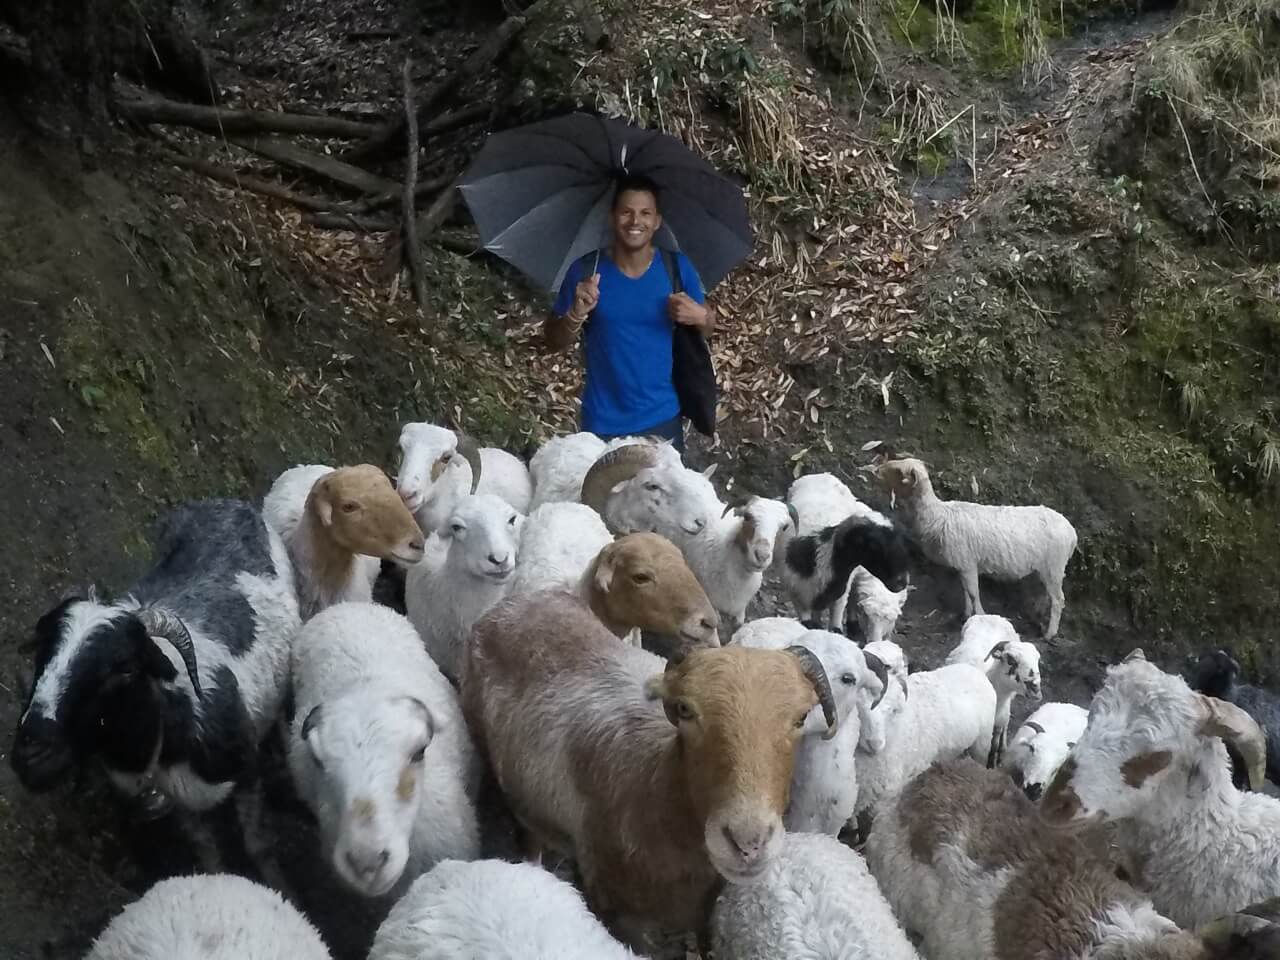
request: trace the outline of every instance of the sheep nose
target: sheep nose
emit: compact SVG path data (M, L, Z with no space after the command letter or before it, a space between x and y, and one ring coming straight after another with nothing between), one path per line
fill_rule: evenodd
M709 616L703 616L699 622L701 628L708 633L714 633L718 627L718 621L716 618Z
M421 551L425 549L425 542L423 537L418 537L410 541L409 548L414 551Z
M1027 797L1034 802L1038 802L1043 793L1043 784L1039 783L1035 783L1025 785L1024 790Z
M355 875L363 877L370 877L375 875L389 862L390 854L389 849L384 849L365 859L348 850L346 855L347 863Z
M490 553L487 558L489 562L495 566L502 566L506 564L508 558L507 554L499 555L495 553Z
M766 826L741 827L735 828L728 826L723 827L723 833L730 846L746 864L756 860L773 835L775 828L772 824Z

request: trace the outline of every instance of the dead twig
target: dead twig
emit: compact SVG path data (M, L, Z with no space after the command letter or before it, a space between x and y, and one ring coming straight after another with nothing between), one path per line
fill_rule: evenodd
M279 163L315 175L361 193L378 194L398 190L398 185L394 182L337 159L302 148L276 138L260 136L256 137L228 137L227 142Z
M166 153L166 157L177 166L188 169L228 185L285 201L304 210L318 212L334 210L336 205L330 201L296 192L271 181L240 173L232 168L219 165L206 160L177 153Z
M348 230L357 233L391 233L397 231L399 224L390 217L382 216L359 215L347 212L330 210L322 212L309 213L303 216L301 222L305 225L323 229Z
M427 301L425 273L418 244L416 216L416 191L419 158L418 121L414 106L411 73L411 59L407 57L403 69L403 89L408 145L403 196L403 218L402 222L405 259L413 286L415 300L421 313Z
M187 127L213 133L248 134L272 132L323 137L352 138L367 138L378 129L371 124L324 116L298 114L283 112L217 108L174 101L152 96L134 99L119 98L115 102L116 110L126 118L142 124L154 123Z

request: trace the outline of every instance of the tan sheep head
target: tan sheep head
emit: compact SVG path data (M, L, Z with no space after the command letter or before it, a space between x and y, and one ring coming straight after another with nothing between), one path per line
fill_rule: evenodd
M313 486L306 503L306 511L315 519L334 542L346 550L382 559L393 559L412 564L422 559L424 552L424 540L422 531L385 473L374 465L362 464L337 469L325 475Z
M712 866L730 882L743 882L759 876L780 849L784 833L781 817L787 806L796 745L803 732L808 712L820 702L832 729L838 725L833 696L820 663L808 650L796 646L784 651L731 647L694 650L646 683L647 696L662 700L667 719L676 727L681 747L679 754L695 812L704 825L704 839Z
M931 490L931 483L927 469L922 461L912 458L886 461L875 468L874 473L881 487L898 498L910 499L925 491Z
M676 638L683 649L701 646L719 647L718 627L719 617L679 549L664 537L651 533L638 533L624 536L605 546L596 557L588 577L590 602L593 611L612 631L621 636L634 627Z

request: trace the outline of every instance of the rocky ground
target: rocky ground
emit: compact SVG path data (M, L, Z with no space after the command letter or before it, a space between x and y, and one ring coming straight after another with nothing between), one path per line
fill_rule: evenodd
M781 494L798 472L832 468L873 504L888 506L861 470L871 440L927 459L943 496L1055 505L1081 532L1060 640L1043 648L1046 697L1086 703L1105 665L1137 644L1173 669L1188 650L1227 643L1255 673L1274 677L1277 595L1276 482L1280 481L1277 132L1266 116L1277 94L1274 5L1215 4L1170 10L980 2L957 23L916 4L679 1L604 8L607 41L595 46L589 22L557 14L534 20L508 59L460 88L450 108L500 104L483 122L444 136L430 174L453 172L482 138L486 123L510 124L577 103L665 127L688 140L746 183L758 232L757 252L714 296L726 322L715 347L726 402L718 441L693 440L691 463L718 463L717 486ZM0 613L0 727L16 724L33 622L69 588L124 589L148 561L148 527L169 504L200 495L258 496L292 462L389 462L399 421L450 421L517 452L571 423L578 376L569 359L540 354L533 339L543 305L501 264L469 253L466 217L456 217L424 247L431 297L420 314L388 262L384 235L312 227L296 208L173 166L176 151L300 188L319 189L212 136L177 128L118 126L107 138L69 143L0 110L0 484L11 507L0 516L0 582L11 600ZM445 75L503 20L506 10L455 13L436 4L277 3L222 6L205 26L233 105L302 108L368 122L395 100L399 63L411 54L425 86ZM76 958L110 914L161 875L191 866L188 844L174 828L128 824L95 774L48 796L28 796L0 764L0 956ZM329 882L287 783L275 776L271 814L287 869L338 958L361 957L383 905L355 905ZM899 633L917 666L938 663L959 630L960 589L950 575L922 570ZM1045 613L1037 586L983 584L987 606L1033 634ZM761 615L780 608L773 590L756 603ZM1228 48L1225 26L1248 42ZM495 816L493 850L507 840Z

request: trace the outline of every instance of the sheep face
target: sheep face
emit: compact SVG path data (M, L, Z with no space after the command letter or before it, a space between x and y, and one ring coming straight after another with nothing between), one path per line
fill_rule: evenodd
M398 440L399 462L396 479L396 489L408 509L416 513L442 487L452 479L460 477L469 468L471 472L471 492L475 491L481 470L479 452L471 440L446 428L427 423L408 423L402 429Z
M1030 800L1037 801L1071 749L1075 746L1075 741L1065 741L1032 724L1024 724L1017 732L1010 744L1005 760L1007 766L1017 771L1016 779Z
M372 897L386 893L400 879L408 861L411 837L418 814L425 753L434 733L431 713L421 701L409 696L389 698L356 693L313 708L305 720L300 735L321 784L317 814L334 871L354 892Z
M338 544L350 552L385 559L393 559L412 564L421 560L424 554L424 538L418 524L381 469L367 464L336 469L317 481L307 500L307 509Z
M743 553L746 567L753 572L762 572L773 564L778 544L790 539L796 527L792 508L778 500L758 497L752 497L744 504L733 509L742 519L736 542Z
M639 533L625 536L605 546L597 557L591 587L594 598L607 622L659 633L677 638L685 649L697 646L719 646L718 628L719 617L677 546L657 534Z
M678 465L662 463L638 471L634 477L614 487L610 493L606 515L607 522L617 533L654 532L669 537L696 536L706 529L712 514L709 508L706 488L709 484L702 475Z
M1004 677L1003 684L1009 688L1038 701L1042 696L1041 680L1039 666L1040 655L1038 649L1033 644L1023 641L1001 641L992 648L986 659L1000 665Z
M831 692L818 659L801 647L788 652L733 648L695 650L647 683L646 690L651 699L661 699L669 722L676 726L681 748L679 752L694 809L704 826L704 838L712 866L730 882L744 882L757 877L767 868L783 844L782 815L787 806L796 746L814 703L823 702L831 729L839 725Z
M517 562L519 539L523 521L522 515L495 494L480 494L461 498L439 533L450 542L448 563L459 564L470 576L498 583L507 582Z
M1193 689L1210 696L1225 698L1237 684L1241 671L1240 665L1230 654L1223 650L1218 650L1211 653L1202 654L1199 658L1189 657L1187 677L1188 682Z
M811 630L800 637L794 642L812 651L822 664L832 690L838 715L844 717L857 714L860 726L858 748L869 754L879 753L885 746L887 731L884 712L880 710L889 680L887 668L874 654L860 649L847 638L839 634L822 630ZM810 713L805 730L808 735L825 733L826 725L820 709L816 706Z
M1234 705L1193 693L1181 679L1162 672L1139 655L1132 654L1124 663L1109 669L1106 682L1092 702L1086 729L1053 779L1041 802L1041 813L1049 822L1064 823L1092 818L1112 820L1133 816L1148 805L1171 777L1183 781L1196 765L1226 767L1226 754L1217 737L1231 741L1245 758L1254 788L1260 788L1265 774L1265 737L1255 721Z
M176 678L176 668L151 637L139 617L124 610L77 598L66 601L39 619L36 630L35 674L30 694L19 723L11 753L11 766L27 790L43 791L60 783L77 762L98 755L113 772L141 777L152 764L160 741L165 703L160 685Z
M927 469L922 461L911 457L882 463L875 470L875 476L882 487L896 498L908 501L932 492L931 482Z

